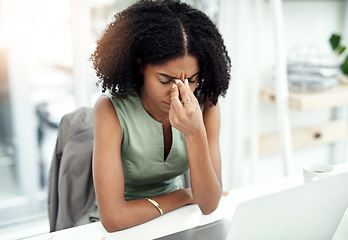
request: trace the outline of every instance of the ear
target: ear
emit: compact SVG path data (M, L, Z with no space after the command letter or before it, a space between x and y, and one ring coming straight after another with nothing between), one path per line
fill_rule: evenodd
M139 71L142 75L143 73L143 67L141 61L141 59L139 58L137 58L137 62L139 69Z

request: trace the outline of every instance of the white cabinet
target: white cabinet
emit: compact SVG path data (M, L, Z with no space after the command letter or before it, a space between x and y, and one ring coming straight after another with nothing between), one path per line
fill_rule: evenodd
M348 120L333 119L327 123L300 129L292 129L291 126L289 114L290 109L295 109L301 111L320 109L336 109L342 106L348 106L348 85L340 85L324 91L309 94L289 92L288 90L286 51L285 53L284 41L285 35L300 34L296 31L290 33L283 28L283 7L285 0L270 0L268 6L272 9L273 35L275 41L276 57L276 70L275 75L276 81L273 89L266 88L260 90L258 86L252 86L258 89L251 92L261 92L261 99L275 104L278 129L276 133L265 134L260 136L256 131L250 142L251 156L251 176L255 173L260 156L277 152L282 152L284 171L284 175L292 175L294 168L293 150L302 147L318 144L329 144L346 139L348 133L347 124ZM255 122L258 121L259 104L256 100L252 100L252 111L251 115ZM348 34L348 4L346 0L344 4L345 7L344 34ZM308 6L308 1L298 1L298 5ZM256 126L250 126L251 129L257 129L259 123L252 123ZM310 14L313 9L308 9L308 22L310 19ZM347 150L346 151L345 158L347 162ZM348 39L348 35L343 37ZM295 24L301 24L299 21Z
M339 141L346 140L348 133L348 119L332 119L332 120L324 124L297 129L292 129L292 145L293 149L315 145L324 144L330 144ZM305 111L316 110L326 108L331 108L333 109L344 106L348 106L348 85L341 84L330 89L314 93L303 93L289 92L288 106L293 109L305 112ZM279 140L279 135L276 133L271 133L260 136L260 155L271 154L280 151ZM276 101L276 95L274 90L270 88L263 88L261 91L261 98L264 102L275 103Z

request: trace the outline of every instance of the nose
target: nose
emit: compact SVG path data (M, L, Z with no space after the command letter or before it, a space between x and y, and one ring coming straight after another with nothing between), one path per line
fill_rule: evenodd
M185 84L185 80L187 79L184 74L183 75L182 74L180 78L177 79L180 80Z
M181 74L179 79L184 83L185 83L185 81L187 78L185 73L183 73Z

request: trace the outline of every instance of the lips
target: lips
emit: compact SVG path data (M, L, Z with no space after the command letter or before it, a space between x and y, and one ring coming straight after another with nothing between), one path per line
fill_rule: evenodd
M164 102L162 103L164 103L166 107L170 108L170 103Z

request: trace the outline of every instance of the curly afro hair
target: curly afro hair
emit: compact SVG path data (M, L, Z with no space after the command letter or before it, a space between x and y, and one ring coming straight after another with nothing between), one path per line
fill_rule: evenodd
M102 87L102 91L109 90L115 97L124 98L131 94L137 94L143 85L143 77L139 70L140 66L136 60L141 59L142 65L151 64L155 65L164 63L169 60L188 55L196 57L200 66L199 83L195 93L199 102L203 103L207 98L212 104L216 104L220 95L224 96L228 88L230 76L231 63L222 38L213 22L202 12L178 0L141 0L115 15L113 21L109 24L100 40L98 40L96 50L91 56L96 73L99 78L98 82Z

